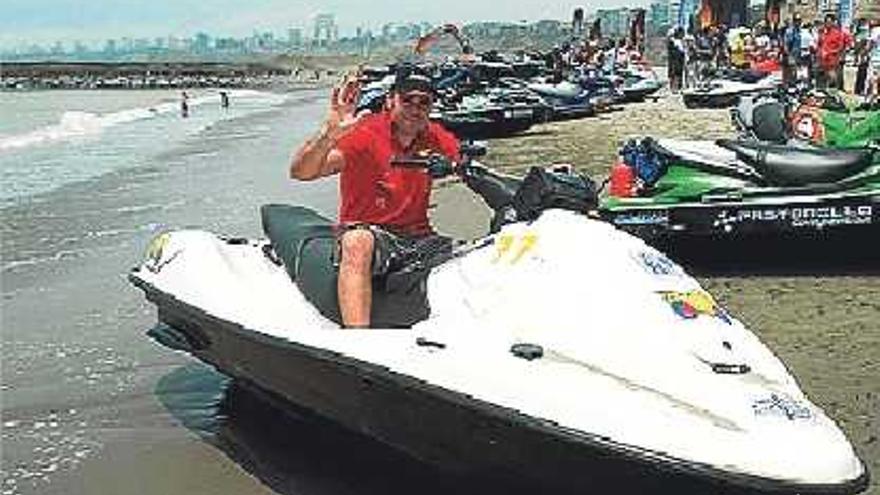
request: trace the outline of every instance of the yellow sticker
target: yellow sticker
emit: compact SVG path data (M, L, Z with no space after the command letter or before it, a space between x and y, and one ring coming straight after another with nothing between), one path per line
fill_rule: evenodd
M154 237L151 241L146 252L146 257L148 261L152 261L154 265L159 263L162 257L163 252L170 239L170 235L166 232Z
M511 248L514 242L514 236L507 234L499 236L496 242L496 253L494 258L493 263L497 263Z
M510 252L514 253L510 258L510 264L514 264L518 262L537 245L538 236L532 232L528 232L523 235L518 237L513 235L508 234L500 235L496 241L496 254L493 263L497 263Z
M520 247L515 256L512 258L510 263L513 264L517 263L524 255L533 249L537 242L537 237L534 233L528 232L522 238L520 243Z

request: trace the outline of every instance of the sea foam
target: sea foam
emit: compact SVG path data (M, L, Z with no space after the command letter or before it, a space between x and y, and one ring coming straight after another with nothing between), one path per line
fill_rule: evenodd
M179 102L165 102L155 105L133 108L101 114L79 111L65 111L57 123L24 133L4 136L0 134L0 151L27 147L45 143L97 136L110 127L176 113L180 111ZM233 90L228 92L232 100L260 100L271 105L282 103L287 96L251 90ZM201 105L217 102L218 93L211 92L190 98L187 102L191 108Z

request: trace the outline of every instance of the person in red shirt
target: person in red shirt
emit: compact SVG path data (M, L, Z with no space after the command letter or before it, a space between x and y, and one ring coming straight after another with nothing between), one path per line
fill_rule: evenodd
M825 23L819 35L818 48L818 60L822 78L821 87L842 89L842 66L844 53L851 42L851 36L838 26L836 16L828 13L825 17Z
M434 235L427 214L432 179L425 170L391 166L392 158L421 156L427 153L440 153L453 160L458 160L459 141L450 132L428 118L434 95L431 80L422 74L402 74L398 75L383 112L357 117L355 111L359 93L358 74L349 75L333 91L329 115L318 133L299 148L290 165L291 179L312 180L340 173L338 300L344 327L369 328L372 299L372 277L388 269L393 260L418 251L424 246L436 246L450 240Z

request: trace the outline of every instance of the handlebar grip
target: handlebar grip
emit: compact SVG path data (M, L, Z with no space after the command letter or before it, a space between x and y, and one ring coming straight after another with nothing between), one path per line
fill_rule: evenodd
M393 158L390 162L391 166L394 167L425 170L432 178L437 179L445 177L453 174L456 168L452 162L444 156L440 155L434 155L424 158Z
M427 168L427 159L413 159L401 158L399 159L395 158L390 161L390 165L393 167L406 168L410 168L423 169Z

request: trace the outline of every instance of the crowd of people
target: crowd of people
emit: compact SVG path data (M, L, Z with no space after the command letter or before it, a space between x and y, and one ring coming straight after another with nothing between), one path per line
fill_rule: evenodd
M643 48L637 40L630 37L624 37L619 39L603 38L596 36L592 36L586 39L572 42L553 47L545 56L547 65L552 68L560 80L566 72L581 70L598 70L606 74L612 74L633 64L645 64Z
M765 73L780 71L784 82L806 81L817 88L847 90L861 96L873 97L880 93L880 21L859 19L852 27L842 27L834 14L827 14L823 21L807 22L796 14L781 26L771 26L763 21L751 27L708 26L690 35L681 26L670 30L667 41L667 47L670 87L674 91L697 85L722 69L733 68ZM844 87L843 68L850 61L858 67L854 87Z

